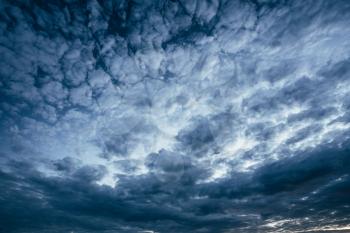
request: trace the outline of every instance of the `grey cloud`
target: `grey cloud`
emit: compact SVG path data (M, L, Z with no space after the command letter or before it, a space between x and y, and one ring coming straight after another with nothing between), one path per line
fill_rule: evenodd
M215 141L215 136L210 128L210 123L204 119L202 120L198 120L198 123L196 122L193 129L186 129L186 131L181 131L177 137L177 138L181 144L182 143L185 147L190 147L190 151L200 151L205 150L206 147L213 147L214 139ZM190 132L185 132L188 131Z
M182 0L50 1L13 1L1 0L0 5L0 149L0 231L19 233L50 232L223 232L273 232L320 231L327 228L349 228L349 115L349 15L350 3L345 0L330 1L238 0L186 1Z

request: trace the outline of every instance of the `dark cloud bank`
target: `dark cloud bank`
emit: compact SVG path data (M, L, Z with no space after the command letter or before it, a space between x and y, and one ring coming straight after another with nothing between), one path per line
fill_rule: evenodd
M87 233L94 232L109 233L152 232L165 233L302 232L350 232L350 1L346 0L138 0L80 0L50 1L0 0L0 233L64 232Z

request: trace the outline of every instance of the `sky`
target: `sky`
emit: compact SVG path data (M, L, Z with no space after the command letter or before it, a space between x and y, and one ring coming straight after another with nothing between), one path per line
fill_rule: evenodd
M0 0L0 232L15 233L242 233L350 232L350 1L343 0Z

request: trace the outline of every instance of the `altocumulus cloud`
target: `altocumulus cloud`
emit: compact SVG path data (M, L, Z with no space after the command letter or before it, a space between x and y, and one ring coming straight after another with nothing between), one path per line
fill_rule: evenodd
M313 232L349 231L350 227L350 26L350 0L188 0L58 0L0 0L0 6L0 207L0 232L13 233L59 232L92 233L132 233L136 232L181 233L189 232L218 233L245 232Z

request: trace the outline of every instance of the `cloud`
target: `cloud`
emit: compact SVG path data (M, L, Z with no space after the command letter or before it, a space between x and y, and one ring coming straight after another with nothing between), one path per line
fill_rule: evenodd
M0 231L19 233L30 232L196 232L284 232L313 231L349 227L349 205L347 196L349 184L349 59L348 1L299 1L233 0L192 1L174 0L140 1L12 1L2 0L0 6L0 134L2 139L0 143Z

